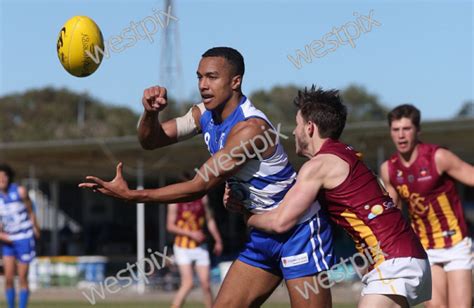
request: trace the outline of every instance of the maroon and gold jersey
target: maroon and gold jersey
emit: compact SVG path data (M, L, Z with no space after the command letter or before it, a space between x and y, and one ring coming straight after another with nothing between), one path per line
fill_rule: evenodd
M441 175L437 172L434 155L439 146L430 144L419 143L417 149L418 153L415 161L408 168L403 165L397 153L388 160L389 183L395 188L402 199L407 202L413 228L426 249L449 248L462 240L468 234L462 207L453 179L445 174Z
M319 196L322 206L326 206L332 220L345 229L354 241L359 252L369 249L372 258L375 262L371 265L376 267L385 260L400 257L428 258L419 240L402 214L396 207L387 192L383 189L374 173L362 162L360 154L351 147L338 141L328 139L316 155L325 154L332 154L344 160L349 166L350 170L346 179L334 189L324 189L320 191Z
M176 226L182 229L190 231L196 231L203 230L205 222L205 210L204 205L201 199L190 202L180 203L177 204L177 209ZM175 245L185 248L194 248L199 245L192 239L187 236L181 235L177 235L175 238Z

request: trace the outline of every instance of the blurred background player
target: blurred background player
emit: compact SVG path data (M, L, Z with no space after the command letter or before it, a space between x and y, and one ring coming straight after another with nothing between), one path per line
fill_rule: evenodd
M0 164L0 214L2 226L2 230L0 238L3 242L3 264L5 276L6 299L9 308L15 308L15 293L14 282L15 268L18 272L20 289L19 296L19 308L27 307L29 294L28 281L28 274L29 264L35 256L35 237L39 238L40 232L28 193L25 187L13 183L14 177L14 173L11 167L5 164Z
M204 232L205 223L215 242L213 253L218 256L222 253L223 247L221 238L211 210L208 201L208 197L204 196L203 198L188 202L169 204L167 216L167 230L171 233L175 234L175 239L173 249L176 263L178 266L181 280L179 289L172 303L172 307L181 307L193 286L193 262L195 262L195 268L203 293L205 306L210 308L213 302L212 291L210 285L210 258L206 243L206 236ZM189 174L184 174L184 179L188 180L193 177Z
M427 252L432 269L433 281L432 300L426 303L426 307L471 307L472 299L472 273L471 240L468 236L467 228L460 199L455 188L455 180L470 186L474 186L474 167L464 161L448 150L437 145L423 143L419 140L421 112L414 106L405 104L394 108L388 115L388 121L392 140L397 150L390 158L381 165L380 173L388 191L395 202L401 207L400 199L404 200L407 204L413 228Z

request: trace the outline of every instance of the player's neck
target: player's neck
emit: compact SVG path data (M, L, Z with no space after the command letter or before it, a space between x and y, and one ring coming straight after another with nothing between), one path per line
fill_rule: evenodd
M316 136L314 136L311 140L310 146L309 146L308 150L308 155L305 156L308 157L310 159L316 155L321 149L323 145L328 139L329 138L326 138L322 139Z
M232 114L232 113L238 106L243 96L244 95L240 92L232 95L232 97L225 103L218 107L214 110L214 120L220 123L223 121Z
M407 167L411 166L415 161L417 159L418 153L418 147L419 143L417 143L413 148L412 150L406 153L399 153L399 156L401 159L402 164Z

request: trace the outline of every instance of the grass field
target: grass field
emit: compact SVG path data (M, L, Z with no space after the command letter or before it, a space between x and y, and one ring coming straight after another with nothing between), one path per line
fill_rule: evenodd
M34 308L65 308L94 307L104 308L108 307L121 308L170 308L170 303L163 302L159 303L153 302L144 303L122 302L124 303L116 302L102 303L98 303L93 306L84 302L39 302L33 301L27 306ZM289 304L279 303L269 303L262 306L262 307L267 308L285 308L289 307ZM184 304L184 308L203 308L204 306L203 304L190 302L185 305ZM333 304L333 308L345 308L356 307L356 304ZM0 300L0 307L6 307L6 303Z

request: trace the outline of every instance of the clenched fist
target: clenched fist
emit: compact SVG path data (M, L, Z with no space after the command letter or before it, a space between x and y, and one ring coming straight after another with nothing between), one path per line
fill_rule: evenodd
M158 86L154 86L144 90L142 101L145 111L150 112L159 112L166 108L167 104L167 92L166 88Z

